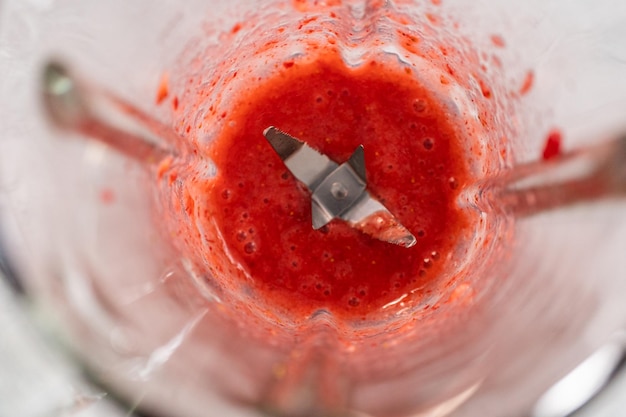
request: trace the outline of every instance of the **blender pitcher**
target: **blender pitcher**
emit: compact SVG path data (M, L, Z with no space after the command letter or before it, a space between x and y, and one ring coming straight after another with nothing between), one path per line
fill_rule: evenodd
M552 384L623 329L624 259L626 158L620 102L626 95L626 79L621 75L624 6L609 0L589 4L583 1L467 2L456 0L358 0L228 1L98 2L6 1L0 5L2 136L0 152L0 230L6 255L30 299L50 315L45 324L53 328L95 378L131 406L157 415L294 416L524 416ZM260 233L262 220L242 234L241 254L226 244L225 229L210 213L222 207L204 196L224 168L219 158L233 148L219 145L224 133L253 118L264 123L249 134L258 138L258 159L272 155L301 193L321 205L332 224L369 236L374 244L401 253L418 250L424 236L390 200L373 167L379 157L362 137L364 157L355 143L338 158L311 140L338 134L340 126L319 118L305 132L267 124L264 114L242 113L247 102L281 96L277 103L307 91L306 83L264 87L301 67L318 65L329 52L348 79L374 62L391 80L415 79L430 99L411 103L424 120L445 113L466 168L464 179L447 176L444 182L454 196L454 212L463 213L465 227L447 253L429 253L401 284L407 292L366 309L367 289L346 296L343 308L353 316L323 300L333 292L320 286L315 303L292 295L277 299L259 285L245 256L284 246L284 256L262 255L269 264L288 267L290 246L309 244L302 235L281 233L271 242ZM359 187L361 207L333 210L317 200L320 183L345 167ZM344 199L353 190L340 180L328 183L332 203ZM307 182L302 169L314 158L331 168L310 164L318 180ZM290 275L303 281L299 296L315 287L302 272ZM243 196L252 211L265 202ZM403 204L407 211L424 203L409 199ZM348 273L338 263L330 279ZM334 233L312 221L317 234ZM262 189L262 172L249 180ZM340 120L341 106L326 119ZM373 225L362 220L384 213ZM302 220L309 226L313 215L307 211ZM305 162L289 161L299 151Z

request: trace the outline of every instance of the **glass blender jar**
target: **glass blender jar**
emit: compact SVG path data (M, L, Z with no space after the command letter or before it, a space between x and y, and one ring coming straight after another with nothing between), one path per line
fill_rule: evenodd
M540 193L514 195L512 204L497 189L524 190L533 178L523 170L541 157L547 136L557 127L562 134L563 152L606 145L622 126L619 102L626 94L626 83L620 75L622 57L620 5L607 0L592 6L582 1L472 3L457 1L267 1L261 6L246 1L97 3L36 1L4 2L1 11L3 136L0 160L3 241L6 253L31 299L51 315L50 322L94 376L126 401L162 415L287 415L423 416L524 415L547 388L622 328L624 258L624 201L610 192L600 201L547 211L559 202L541 203ZM211 145L231 121L211 115L229 111L246 86L272 76L277 65L300 59L315 59L317 51L330 45L338 49L347 66L357 68L373 56L396 60L453 109L463 138L478 149L467 157L474 181L459 192L458 206L471 213L475 228L454 253L456 261L434 295L379 314L365 324L346 322L324 308L295 321L229 275L202 269L189 253L194 248L174 238L179 226L195 227L173 206L194 174L210 178L218 168L210 158L195 158L194 150ZM56 125L47 116L40 78L50 60L67 64L76 73L98 119L135 139L149 137L159 156L139 154L131 140L119 143L103 140L106 134ZM570 168L557 161L552 175L552 164L538 170L540 184L569 175ZM171 182L172 167L191 167Z

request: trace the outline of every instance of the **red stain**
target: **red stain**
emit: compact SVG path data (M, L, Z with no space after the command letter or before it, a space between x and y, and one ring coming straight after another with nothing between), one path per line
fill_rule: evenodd
M306 0L293 0L293 7L297 10L301 12L306 12L308 9L308 1Z
M492 61L494 66L495 66L498 68L502 68L502 62L499 57L498 57L495 55L494 54L491 58Z
M292 0L292 4L294 8L298 11L302 12L306 12L319 10L330 7L338 6L342 6L342 0Z
M171 157L168 157L159 163L156 172L157 179L161 180L166 172L171 168L173 162Z
M437 26L441 23L439 17L435 15L430 13L426 13L426 17L433 25Z
M492 93L490 88L488 84L482 79L478 77L478 82L483 96L488 99L492 97Z
M174 96L172 100L172 107L174 111L177 111L179 106L179 100L177 96Z
M495 34L491 36L491 41L493 45L500 48L504 48L506 45L504 38L500 35Z
M455 72L448 62L445 66L448 73L450 75L453 77L455 76Z
M184 200L184 209L188 216L192 216L194 215L195 207L195 202L193 198L189 193L185 193Z
M317 18L319 17L315 16L313 17L307 18L302 21L300 27L300 28L309 24L310 23L314 22L319 19Z
M529 70L526 75L522 85L519 91L520 95L524 95L528 94L531 90L534 84L534 72L531 70Z
M546 140L543 151L542 156L543 160L549 160L559 156L561 153L562 139L562 135L559 130L555 129L550 132Z
M397 32L400 37L400 44L403 48L409 52L416 54L418 53L417 45L421 39L407 32L401 31Z
M236 23L231 30L231 33L234 34L238 33L241 29L242 28L242 24L240 23Z
M103 188L100 193L100 201L105 205L109 205L115 202L115 194L113 190L109 188Z
M159 105L168 97L169 93L169 78L167 73L164 73L161 78L157 91L156 98L156 104Z

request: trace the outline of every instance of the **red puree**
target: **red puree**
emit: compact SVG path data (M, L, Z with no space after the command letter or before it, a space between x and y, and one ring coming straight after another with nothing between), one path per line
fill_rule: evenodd
M546 140L542 154L542 158L545 160L553 159L561 154L561 150L562 136L560 131L555 129L550 132Z
M469 220L454 206L458 191L468 179L467 157L447 110L436 97L416 80L414 74L395 63L368 62L355 70L346 67L336 52L327 51L310 60L297 60L281 67L275 74L239 95L227 117L230 122L210 148L210 156L217 167L217 176L209 181L187 184L188 199L196 202L187 214L199 213L198 204L207 210L194 219L200 230L207 231L217 227L231 259L240 265L242 285L252 287L257 297L302 318L321 308L345 317L363 316L407 294L418 296L443 270L461 235L469 226ZM317 231L312 229L310 193L288 171L261 133L271 124L301 139L339 163L346 161L358 145L364 145L369 190L417 237L417 245L408 249L377 240L354 229L340 219ZM214 264L226 258L217 244L202 256ZM213 271L217 277L227 269L231 275L236 268L218 266Z

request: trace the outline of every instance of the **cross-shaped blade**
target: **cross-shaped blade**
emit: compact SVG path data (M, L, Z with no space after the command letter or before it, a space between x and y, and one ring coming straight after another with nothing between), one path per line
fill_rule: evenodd
M336 218L343 219L356 228L380 240L408 248L416 243L415 237L378 201L371 196L367 189L365 162L363 145L358 147L348 161L340 165L296 138L285 133L274 127L269 127L264 131L264 135L291 173L312 192L312 221L314 229L319 229Z

